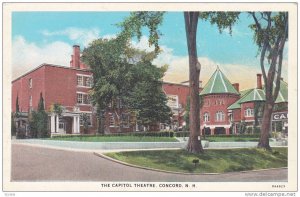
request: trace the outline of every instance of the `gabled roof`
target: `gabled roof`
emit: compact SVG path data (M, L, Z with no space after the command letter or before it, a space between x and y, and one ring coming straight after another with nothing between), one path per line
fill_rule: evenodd
M229 110L237 109L241 108L241 106L240 101L252 91L254 90L252 89L246 89L248 90L244 90L240 92L241 94L241 98L239 99L234 103L227 108Z
M280 82L280 88L278 96L275 102L275 103L288 102L288 84L282 80ZM275 84L274 85L275 87Z
M265 90L263 89L258 89L254 88L256 89L250 89L242 91L241 92L241 98L227 108L227 109L231 110L240 108L241 103L251 102L258 101L265 101ZM282 80L280 82L280 88L278 96L275 102L275 103L288 102L288 84ZM275 82L274 85L275 87Z
M245 95L240 99L239 103L242 103L256 101L265 101L265 91L261 89L257 89L255 88L248 92L249 93Z
M201 95L213 94L220 93L226 93L235 94L239 94L239 92L235 89L227 78L221 71L218 66L218 68L217 69L209 80L204 87L200 94Z

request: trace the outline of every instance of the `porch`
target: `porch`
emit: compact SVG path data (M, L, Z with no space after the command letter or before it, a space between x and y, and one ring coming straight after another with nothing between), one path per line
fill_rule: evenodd
M72 112L64 112L59 116L56 114L50 114L50 127L51 135L52 135L61 134L59 135L66 134L80 134L80 113Z

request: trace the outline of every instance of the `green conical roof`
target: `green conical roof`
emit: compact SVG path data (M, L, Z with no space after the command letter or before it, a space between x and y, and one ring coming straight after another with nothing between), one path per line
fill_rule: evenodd
M239 94L239 92L235 89L227 78L221 71L218 67L217 69L209 80L204 87L200 94L201 95L213 94L220 93L224 93Z

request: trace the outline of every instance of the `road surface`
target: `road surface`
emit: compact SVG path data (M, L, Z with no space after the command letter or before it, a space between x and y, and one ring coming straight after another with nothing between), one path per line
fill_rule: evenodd
M255 171L243 173L238 172L213 175L188 175L167 173L147 170L131 167L110 161L95 155L91 152L79 152L64 150L60 150L42 147L37 147L12 143L12 181L124 181L163 182L244 182L266 182L287 181L287 169L277 169L261 171Z

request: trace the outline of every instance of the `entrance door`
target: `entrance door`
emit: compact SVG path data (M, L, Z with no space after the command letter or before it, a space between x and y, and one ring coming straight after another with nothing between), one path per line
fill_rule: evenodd
M65 122L59 122L59 127L58 132L60 133L64 133L65 135L66 131L66 126Z

